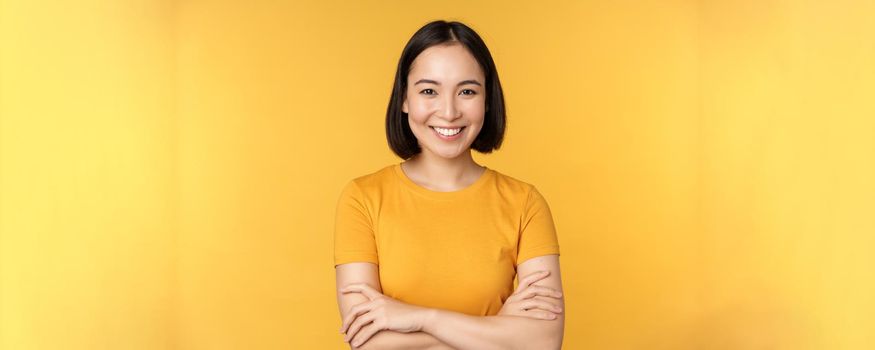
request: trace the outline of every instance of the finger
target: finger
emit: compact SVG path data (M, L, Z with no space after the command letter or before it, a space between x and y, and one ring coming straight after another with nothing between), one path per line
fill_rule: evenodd
M341 289L341 293L344 294L355 292L358 292L363 294L371 300L375 299L377 297L383 295L370 286L366 284L362 283L357 283L348 285Z
M382 329L374 322L369 325L365 327L355 336L350 344L355 347L361 346L367 341L375 334Z
M354 283L346 285L342 289L341 287L341 291L353 290L364 290L373 291L379 293L373 287L366 283Z
M528 275L522 278L518 285L516 289L512 294L513 296L524 290L534 283L546 277L550 274L550 270L542 270Z
M512 296L508 298L506 302L514 302L532 298L537 295L548 297L560 298L563 294L557 290L548 287L533 285L523 290L517 290Z
M358 317L357 317L355 321L351 323L344 337L344 342L350 342L358 331L369 323L373 320L371 313L367 313Z
M555 320L558 316L555 314L550 312L537 310L524 311L523 316L537 319L550 320Z
M361 329L366 326L372 322L374 318L370 312L357 318L356 320L350 327L344 338L344 342L350 342Z
M343 323L341 329L341 333L346 332L350 324L360 315L369 312L372 306L372 302L367 302L353 306L344 316L343 319Z
M554 313L561 313L562 309L559 305L548 302L543 300L535 299L530 299L519 304L519 308L523 311L527 311L533 309L538 309Z
M562 297L562 293L555 289L543 286L534 286L534 285L519 293L518 300L523 300L532 298L536 296L543 296L547 297L560 298Z
M549 270L542 270L544 271L539 271L531 274L523 278L518 285L518 289L522 289L527 287L533 283L546 277L549 276L550 272Z
M345 333L348 329L349 326L355 319L360 313L362 309L366 303L362 303L352 307L343 315L342 319L342 323L340 331L341 333Z

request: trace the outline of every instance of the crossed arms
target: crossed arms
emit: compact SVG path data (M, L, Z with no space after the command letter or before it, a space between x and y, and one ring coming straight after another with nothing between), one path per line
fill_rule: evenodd
M341 331L346 333L352 349L561 349L564 332L564 312L555 313L555 319L546 318L552 313L535 309L533 305L557 304L564 311L564 297L537 295L524 297L517 295L524 283L523 276L534 276L535 271L549 271L548 276L535 279L525 278L525 284L534 289L562 291L558 255L553 254L528 259L516 268L521 283L514 296L507 300L498 316L473 316L446 310L423 307L404 303L382 295L377 265L370 263L349 263L336 266L338 292L337 296L342 319ZM512 306L521 310L504 310Z

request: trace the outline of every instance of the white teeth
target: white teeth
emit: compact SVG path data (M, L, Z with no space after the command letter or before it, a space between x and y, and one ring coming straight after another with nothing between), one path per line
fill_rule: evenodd
M436 127L432 127L441 134L445 136L452 136L458 134L461 130L462 128L451 129L447 129Z

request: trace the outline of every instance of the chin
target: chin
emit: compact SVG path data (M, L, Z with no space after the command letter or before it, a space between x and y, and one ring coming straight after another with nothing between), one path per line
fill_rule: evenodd
M433 154L437 155L437 156L448 159L453 159L458 157L462 155L463 154L462 152L450 153L433 152Z
M458 157L459 155L460 154L450 155L446 155L438 154L438 156L439 156L446 159L454 159Z

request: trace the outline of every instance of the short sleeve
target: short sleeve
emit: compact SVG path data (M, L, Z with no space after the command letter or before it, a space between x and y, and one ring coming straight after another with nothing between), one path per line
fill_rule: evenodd
M530 190L522 213L519 243L517 257L517 265L531 258L544 255L555 254L559 255L559 247L558 240L550 208L544 198L533 185Z
M334 260L335 266L351 262L371 262L378 265L378 258L375 237L371 218L366 206L362 191L354 181L350 181L343 189L337 202L334 233Z

